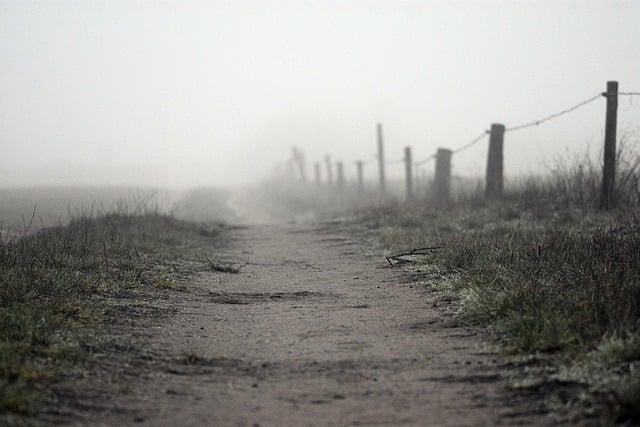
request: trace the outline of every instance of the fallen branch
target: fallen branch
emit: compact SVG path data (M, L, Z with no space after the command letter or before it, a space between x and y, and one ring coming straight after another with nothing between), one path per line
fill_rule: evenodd
M209 265L210 270L224 273L239 274L240 270L244 265L236 266L230 263L226 263L222 262L216 258L210 259L206 254L202 254Z
M390 264L391 267L395 267L400 264L415 262L415 261L411 259L407 259L401 258L407 256L426 255L430 253L429 252L443 248L440 246L435 246L433 247L429 247L417 248L413 249L409 252L402 253L390 256L385 256L386 261ZM391 260L395 261L394 264Z

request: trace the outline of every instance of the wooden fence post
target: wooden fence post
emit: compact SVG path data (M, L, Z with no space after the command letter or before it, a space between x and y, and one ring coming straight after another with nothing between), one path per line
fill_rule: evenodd
M381 192L385 192L386 188L385 174L384 159L384 150L383 143L382 126L379 122L377 125L377 132L378 160L379 170L380 188Z
M406 146L405 149L404 159L405 163L405 171L406 191L406 195L407 201L413 201L413 189L412 166L412 157L411 146Z
M434 181L434 188L435 200L437 204L445 204L449 201L450 195L451 160L452 155L452 151L448 149L438 148L436 156L435 174Z
M490 199L498 199L502 196L503 188L503 146L505 127L503 124L494 124L491 125L486 177L485 198Z
M356 161L357 169L358 190L362 190L364 185L363 180L363 170L364 162L362 161Z
M321 167L319 162L315 162L314 165L315 183L316 185L320 185L321 183Z
M336 162L337 176L337 183L339 190L343 190L345 186L345 182L344 171L343 162L339 161L340 162Z
M604 158L600 208L604 210L608 210L614 208L616 204L615 193L616 153L617 112L618 100L618 81L607 81L606 104L605 139L604 144Z
M329 185L333 185L333 172L332 168L331 157L328 155L325 156L325 161L327 172L327 181Z

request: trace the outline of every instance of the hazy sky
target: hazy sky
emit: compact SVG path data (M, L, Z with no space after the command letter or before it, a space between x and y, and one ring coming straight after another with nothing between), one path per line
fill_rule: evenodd
M268 175L275 163L288 159L293 144L303 149L311 162L329 154L344 161L352 174L354 161L375 155L375 124L382 121L389 160L401 159L404 146L412 145L416 161L433 154L438 147L458 148L498 121L510 126L544 117L604 91L607 80L619 80L621 91L640 91L640 1L254 1L12 1L0 1L0 186L54 184L131 184L161 186L244 183ZM543 126L506 134L505 165L507 175L530 172L568 152L583 152L587 145L600 149L604 124L605 98ZM452 159L455 174L483 174L488 143L484 141ZM633 131L640 139L640 97L620 99L619 130ZM371 164L364 172L372 177L376 170ZM400 174L401 166L389 171Z

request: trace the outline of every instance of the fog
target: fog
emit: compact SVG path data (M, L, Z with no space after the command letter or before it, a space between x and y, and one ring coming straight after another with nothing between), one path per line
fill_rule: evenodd
M438 147L458 148L498 121L509 126L535 120L578 103L605 90L607 80L619 80L621 91L640 91L640 1L255 1L1 1L0 9L0 187L55 185L134 185L158 187L237 186L257 181L271 174L275 165L288 159L294 144L306 153L307 161L319 161L327 154L346 163L348 177L353 176L355 160L367 160L375 154L376 122L383 124L388 159L401 158L404 146L412 145L416 161L433 154ZM548 162L568 152L601 149L605 108L603 99L541 126L506 135L505 168L507 176L541 171ZM486 141L454 157L453 168L457 175L482 175L485 165ZM640 132L640 97L621 98L618 121L621 132ZM402 176L402 167L390 167L388 174ZM374 179L375 167L367 166L364 176Z

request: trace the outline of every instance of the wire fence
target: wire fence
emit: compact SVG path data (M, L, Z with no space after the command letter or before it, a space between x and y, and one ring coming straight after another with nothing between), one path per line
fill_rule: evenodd
M428 157L419 161L413 162L414 166L418 167L423 165L431 161L436 159L436 155L432 155Z
M484 132L469 142L465 144L459 148L452 151L453 154L456 154L466 150L466 149L470 148L485 138L490 132L489 130L485 130Z
M606 92L602 92L570 107L549 115L542 118L521 124L508 127L505 128L505 132L511 132L538 126L546 122L573 112L581 108L594 102L602 97L606 97L610 95ZM457 149L452 151L453 154L457 154L470 148L482 140L487 135L491 133L488 129L480 135ZM617 96L640 96L640 92L618 92Z
M604 95L600 93L596 95L571 107L537 120L514 126L505 128L505 132L510 132L525 129L531 127L537 126L548 121L562 116L568 114L581 108L599 99L599 98Z
M609 89L608 91L598 93L584 100L569 107L548 115L542 117L538 119L511 126L504 127L504 133L513 132L539 126L553 120L572 113L595 102L602 97L607 98L613 96L627 96L631 98L635 96L640 96L640 92L636 91L627 91L623 92ZM483 132L468 142L453 150L451 150L451 154L457 154L467 150L481 142L492 133L490 130L484 130ZM410 163L416 169L429 163L439 158L435 154ZM410 161L410 153L408 158L400 158L382 161L384 165L393 166L402 164ZM357 163L363 165L367 165L380 162L380 154L375 154L366 160Z

